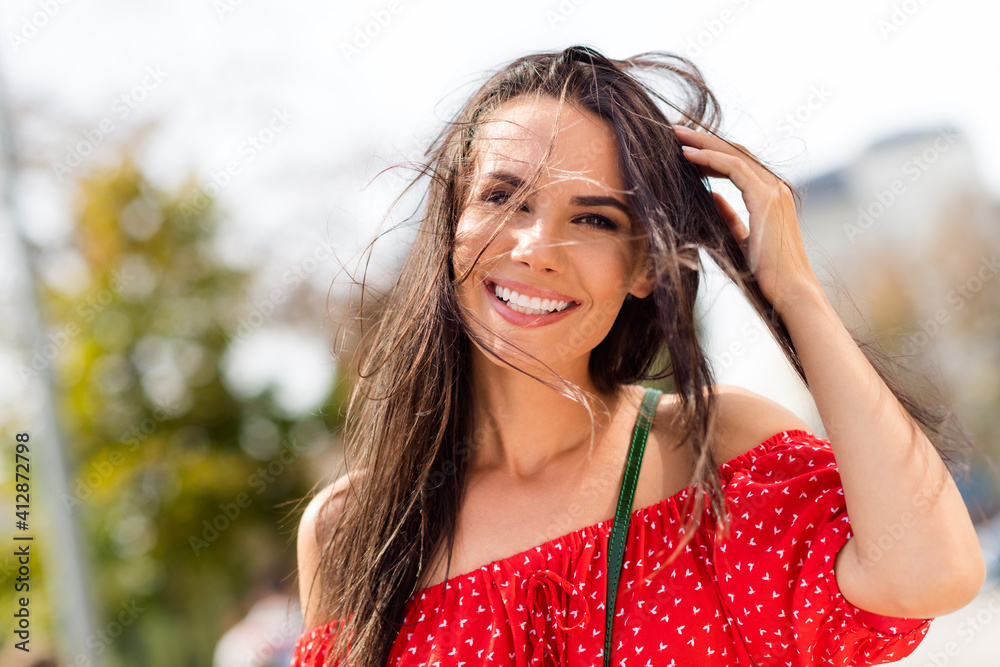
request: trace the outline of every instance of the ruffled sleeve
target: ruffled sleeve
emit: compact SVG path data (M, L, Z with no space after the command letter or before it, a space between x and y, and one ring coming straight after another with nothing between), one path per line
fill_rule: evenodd
M716 575L724 607L754 664L801 666L878 664L899 660L912 653L925 635L933 619L887 617L863 610L844 599L833 572L836 554L852 535L838 468L829 441L798 429L778 434L720 467L731 521L730 536L715 543Z

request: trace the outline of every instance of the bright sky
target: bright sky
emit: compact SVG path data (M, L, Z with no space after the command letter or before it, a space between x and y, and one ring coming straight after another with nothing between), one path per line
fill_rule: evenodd
M44 16L42 0L5 0L0 10L4 47L0 53L0 68L15 99L44 97L69 120L85 125L110 117L116 129L156 116L163 136L149 145L148 165L165 182L177 179L185 166L207 173L240 159L243 171L222 194L235 205L245 202L253 224L271 228L289 222L282 200L288 193L309 194L313 218L292 223L313 232L324 214L348 207L331 191L350 190L365 178L355 170L376 148L384 162L411 155L485 71L526 52L585 42L616 58L650 50L674 50L690 56L704 69L742 143L759 149L768 146L802 164L801 173L820 173L856 156L870 141L890 133L952 120L979 146L1000 146L1000 130L995 120L1000 54L994 33L1000 14L998 3L848 0L834 5L775 0L727 0L679 5L659 2L510 2L494 5L425 0L379 0L355 3L176 0L169 3L67 2L50 18ZM266 128L277 108L294 119L254 156L239 151L242 141ZM981 150L977 158L990 188L1000 195L1000 152ZM144 83L149 89L122 120L114 101ZM355 54L344 53L366 27L375 33ZM781 124L782 119L798 111L801 121Z
M799 179L841 166L884 135L952 122L971 139L983 180L1000 197L1000 150L1000 126L996 121L1000 56L995 32L1000 20L1000 2L913 0L844 0L835 4L786 0L723 0L693 3L577 0L489 3L424 0L379 0L350 3L319 1L174 0L168 2L5 0L0 8L0 70L9 100L40 103L52 117L65 119L71 131L45 138L55 158L75 159L81 142L97 146L82 165L96 164L128 129L154 119L158 124L142 155L147 170L166 188L177 184L187 169L196 172L204 188L219 183L222 203L234 214L227 236L227 257L250 266L269 266L275 281L326 243L349 259L368 239L400 181L389 176L360 194L361 187L388 163L421 157L423 145L488 70L527 52L586 43L617 59L650 50L675 51L694 59L721 100L728 129L736 140L787 166L786 174ZM27 180L22 202L35 240L55 243L69 231L68 192L52 171L44 178ZM337 264L327 260L308 275L328 286Z

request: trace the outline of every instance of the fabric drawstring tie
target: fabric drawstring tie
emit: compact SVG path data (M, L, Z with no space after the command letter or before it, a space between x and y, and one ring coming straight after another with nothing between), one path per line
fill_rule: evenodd
M527 579L527 597L529 620L534 633L527 633L531 647L529 665L544 667L552 666L565 667L564 655L566 644L565 634L585 627L590 619L589 604L581 589L554 571L546 569L534 572ZM571 610L576 610L577 621L570 625ZM547 623L550 618L553 624Z

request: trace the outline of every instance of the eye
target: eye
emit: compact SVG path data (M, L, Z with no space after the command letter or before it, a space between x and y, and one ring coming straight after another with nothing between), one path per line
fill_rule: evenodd
M610 230L617 230L620 226L610 219L600 215L594 214L588 214L579 217L575 220L582 221L590 221L586 224L590 224L602 228Z
M594 227L611 231L617 230L621 227L616 222L604 216L592 213L579 216L575 220ZM487 190L481 196L481 200L488 203L498 205L502 205L508 201L511 195L510 191L503 189L491 190ZM527 206L522 206L521 211L527 210Z
M502 205L507 202L511 195L509 191L501 189L497 189L499 190L487 191L481 196L482 201L498 205ZM522 210L526 209L522 206Z

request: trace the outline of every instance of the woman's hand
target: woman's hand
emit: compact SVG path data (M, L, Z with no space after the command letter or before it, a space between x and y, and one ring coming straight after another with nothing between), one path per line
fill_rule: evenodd
M739 242L765 295L779 313L793 342L837 462L853 534L838 554L834 566L837 584L845 599L862 609L886 616L930 618L957 610L971 601L981 588L986 573L977 534L959 489L932 443L915 424L860 349L824 295L805 255L790 189L758 163L714 135L674 127L682 144L701 150L684 150L689 161L699 166L707 177L727 177L740 189L749 214L749 231L720 195L714 198L734 237ZM892 526L905 527L889 535Z
M712 193L717 205L731 232L740 245L765 296L780 314L806 290L819 289L819 283L810 265L801 239L794 200L789 188L760 164L716 136L675 125L673 129L683 145L684 156L692 163L701 167L703 173L710 177L729 178L741 192L749 215L749 231L733 209L719 193ZM734 144L745 151L744 147Z

